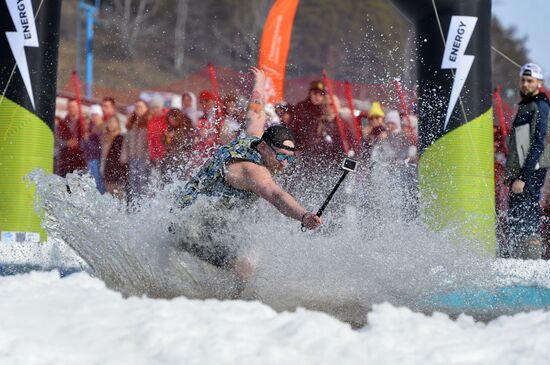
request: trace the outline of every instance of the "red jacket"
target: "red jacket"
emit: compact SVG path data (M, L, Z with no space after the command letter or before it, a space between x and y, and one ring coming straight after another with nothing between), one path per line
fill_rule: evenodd
M147 136L150 159L153 164L158 164L162 160L165 155L165 148L163 142L163 137L165 133L167 127L166 114L167 114L166 110L163 110L162 114L158 116L151 117L148 123L147 130L148 128Z
M80 148L80 144L72 148L67 145L68 141L74 138L80 140L80 127L79 120L71 120L69 116L65 117L55 129L55 134L56 142L60 148L56 163L56 173L61 176L65 177L67 173L71 173L76 170L85 170L87 166Z

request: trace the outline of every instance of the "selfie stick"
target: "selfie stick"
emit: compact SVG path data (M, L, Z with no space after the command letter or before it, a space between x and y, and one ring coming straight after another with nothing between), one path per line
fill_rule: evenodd
M343 174L342 175L339 180L330 193L319 210L317 211L316 216L321 217L325 209L331 200L341 184L349 172L348 170L344 170Z
M355 171L355 167L357 162L351 159L345 158L341 168L344 172L328 196L325 200L321 207L316 214L319 217L321 217L325 209L326 208L341 184L344 180L350 171ZM305 233L306 229L302 222L301 230Z

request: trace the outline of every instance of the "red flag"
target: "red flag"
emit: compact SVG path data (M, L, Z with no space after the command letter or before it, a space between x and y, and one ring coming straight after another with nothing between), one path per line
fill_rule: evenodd
M502 101L500 95L500 86L496 86L498 87L494 89L494 95L497 112L498 117L500 126L501 134L501 142L503 147L506 152L507 147L506 143L506 139L508 132L504 114L503 109Z
M355 127L355 137L357 146L360 146L359 145L361 138L361 126L359 125L359 121L356 115L355 116L355 111L353 105L352 94L351 85L350 83L346 81L345 84L345 93L348 104L350 111L354 127Z
M412 142L416 145L417 143L417 139L412 127L410 124L409 119L409 111L402 88L398 80L394 79L393 84L399 97L403 114L407 120L407 124L406 127L408 130L412 138Z
M409 116L409 112L406 101L405 100L404 93L398 80L394 79L393 84L399 97L400 102L402 110L403 110L403 114L408 117Z
M258 68L264 70L266 77L266 102L274 104L284 99L284 85L286 65L293 23L296 10L299 0L277 0L270 11L265 24L260 47Z
M82 111L81 99L80 95L79 84L78 75L77 73L74 69L72 73L73 78L73 82L75 90L75 97L77 102L79 113L79 138L83 138L82 137L84 133L84 121Z

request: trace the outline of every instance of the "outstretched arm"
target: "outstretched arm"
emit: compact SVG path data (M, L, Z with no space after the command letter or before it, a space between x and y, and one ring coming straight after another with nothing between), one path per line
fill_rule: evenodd
M265 75L263 71L252 66L251 70L255 77L255 85L249 102L249 106L247 114L247 122L246 133L250 136L261 137L263 134L265 125L266 117L264 110L263 110L265 102Z
M225 174L225 178L228 183L235 188L250 191L260 196L269 202L284 215L302 222L307 229L314 229L322 223L321 218L310 212L299 203L287 192L275 183L270 173L265 167L249 162L244 161L229 165Z

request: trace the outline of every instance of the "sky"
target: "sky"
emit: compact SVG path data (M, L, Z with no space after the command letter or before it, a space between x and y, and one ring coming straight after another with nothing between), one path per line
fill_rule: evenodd
M550 1L546 0L493 0L492 5L492 12L502 23L505 27L514 26L517 28L517 35L521 37L528 36L527 47L530 52L529 57L530 61L538 64L544 69L546 81L550 79L550 48L547 35L548 29L548 22L550 11Z

